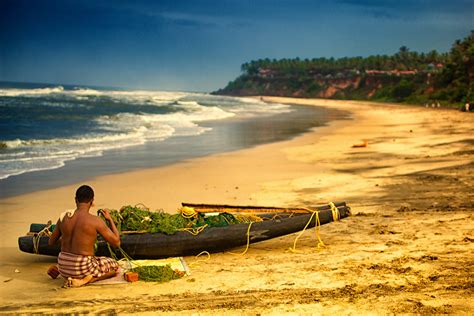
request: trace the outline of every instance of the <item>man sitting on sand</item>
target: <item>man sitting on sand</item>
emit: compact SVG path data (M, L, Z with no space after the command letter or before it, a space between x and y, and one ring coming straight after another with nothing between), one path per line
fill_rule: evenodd
M115 276L119 267L116 261L107 257L94 257L94 246L98 233L110 244L115 247L120 246L120 237L117 229L107 209L102 210L103 217L110 223L110 229L102 219L88 212L93 204L94 197L94 193L91 187L84 185L77 189L75 198L76 204L76 209L62 213L49 240L49 244L53 245L59 240L61 243L61 251L58 257L58 265L52 267L48 270L48 274L54 278L60 273L66 280L65 286L81 286L85 284Z

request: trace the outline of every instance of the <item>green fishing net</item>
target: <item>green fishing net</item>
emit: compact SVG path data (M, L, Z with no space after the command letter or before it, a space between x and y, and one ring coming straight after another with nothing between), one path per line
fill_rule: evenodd
M183 277L185 275L181 271L173 270L169 264L162 266L141 266L133 268L131 271L138 273L140 280L148 282L156 282L161 283L166 282Z
M178 231L186 230L193 234L197 234L207 227L221 227L234 224L245 223L255 220L255 216L248 217L241 215L235 216L228 213L200 213L191 208L182 208L178 214L169 214L162 211L151 211L144 207L134 206L124 206L119 211L111 209L110 214L117 228L121 234L125 232L144 233L162 233L170 235L174 234ZM180 271L172 269L169 264L164 266L139 266L132 269L131 271L138 273L139 279L143 281L160 283L169 281L183 277L184 273ZM112 257L116 259L119 255L129 261L132 260L124 250L118 247L120 254L118 254L111 249L110 245L107 245ZM103 214L99 211L99 215L104 219Z
M110 214L120 233L125 231L132 232L162 233L170 235L174 234L178 231L185 229L197 229L206 225L209 227L221 227L241 223L236 217L228 213L221 213L214 215L207 215L204 213L197 213L194 217L188 218L183 217L181 213L173 214L165 213L162 211L151 211L143 207L133 206L124 206L119 211L111 209Z

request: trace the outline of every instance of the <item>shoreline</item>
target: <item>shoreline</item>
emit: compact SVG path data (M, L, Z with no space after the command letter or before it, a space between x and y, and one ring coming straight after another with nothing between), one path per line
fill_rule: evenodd
M0 282L2 312L66 311L71 312L148 312L213 314L217 311L236 314L241 312L272 314L289 313L464 313L474 308L470 298L474 287L471 280L474 232L470 224L473 218L473 161L471 128L474 122L473 115L455 111L363 102L263 97L263 101L333 107L352 112L353 120L333 121L327 126L317 128L290 140L188 160L169 166L98 177L88 182L96 191L96 209L105 207L118 208L123 205L143 203L152 209L161 208L172 212L183 202L292 206L324 204L330 201L347 201L355 216L321 227L321 236L327 247L316 251L314 234L304 234L298 243L298 254L284 252L293 242L295 234L251 245L248 254L242 257L223 253L212 254L211 259L192 268L192 276L158 286L143 282L114 286L93 286L71 290L60 289L60 280L50 281L44 272L54 259L20 253L16 248L16 238L27 230L30 223L54 219L63 210L72 206L76 184L0 200L1 209L9 208L0 227L7 237L2 239L0 274L3 281L12 277L10 282ZM369 140L367 148L351 148L365 139ZM45 292L50 293L50 302L41 301ZM195 257L186 257L186 262L195 262ZM18 267L21 273L12 273Z
M316 126L301 134L297 134L290 139L256 145L251 147L224 152L216 153L201 157L193 157L162 166L154 167L108 174L92 177L88 180L47 189L40 189L36 191L4 198L0 198L0 205L2 209L12 205L15 207L3 213L4 222L0 223L0 229L6 230L9 238L5 238L0 241L0 248L16 246L18 236L34 222L41 223L51 219L53 222L60 212L65 209L74 207L73 196L77 187L85 183L93 187L96 194L94 210L102 208L113 208L118 209L124 205L144 204L153 210L162 209L173 214L180 206L180 202L188 202L222 204L233 204L237 202L251 204L259 203L250 195L259 188L250 178L236 170L231 171L234 178L232 183L226 183L226 179L222 179L222 175L234 167L232 162L236 159L240 165L251 166L255 157L260 157L264 160L273 160L272 166L279 165L284 166L284 159L276 160L271 153L279 150L294 142L314 133L324 135L346 122L346 117L328 122L325 126ZM13 218L15 213L22 212L35 207L36 213L26 212L22 218L23 230L9 228L9 223L15 222ZM185 172L190 172L199 178L211 177L218 181L216 184L197 184L195 180L191 180L192 187L188 186L189 180ZM267 170L264 176L269 180L280 179L272 170ZM176 191L184 182L183 195ZM160 178L168 180L164 188L160 183ZM209 167L214 165L220 167L215 170ZM228 165L222 165L222 160L228 161ZM108 183L115 183L112 187ZM135 188L132 184L139 184ZM51 200L50 196L56 197Z
M100 156L92 157L81 157L65 162L64 166L51 169L27 172L0 180L0 199L7 198L48 189L53 189L67 185L86 181L90 178L160 167L173 164L178 162L225 152L229 152L290 139L307 132L310 128L323 126L333 119L344 118L346 114L341 111L298 105L291 105L292 112L244 118L229 118L222 120L201 122L200 126L209 130L203 134L171 137L162 141L146 142L145 144L104 151Z

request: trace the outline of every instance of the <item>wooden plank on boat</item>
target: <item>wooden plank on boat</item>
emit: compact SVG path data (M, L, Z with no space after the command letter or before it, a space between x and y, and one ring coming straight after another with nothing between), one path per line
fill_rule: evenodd
M319 211L324 210L330 209L330 205L325 205L305 208L301 207L290 207L286 208L278 207L256 206L241 206L221 204L205 204L187 203L183 202L182 205L184 207L192 207L196 212L203 213L219 212L236 213L277 213L308 213L312 211L319 210ZM337 202L339 203L334 203L337 208L341 207L346 206L346 202Z

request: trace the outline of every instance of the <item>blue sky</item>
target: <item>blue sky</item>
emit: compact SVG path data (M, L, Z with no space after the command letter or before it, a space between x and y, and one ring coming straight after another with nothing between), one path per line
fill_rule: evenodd
M240 73L240 65L253 59L268 58L368 56L374 54L393 54L403 45L420 52L427 52L433 49L444 52L449 50L454 40L466 37L474 27L474 0L276 0L176 0L164 1L138 0L132 1L90 0L0 0L0 81L13 81L78 84L164 90L211 91L223 87Z

